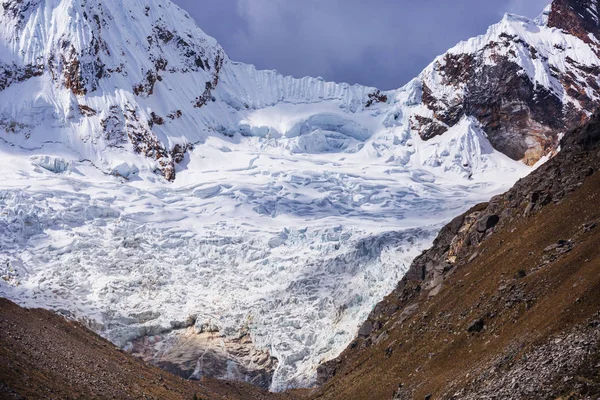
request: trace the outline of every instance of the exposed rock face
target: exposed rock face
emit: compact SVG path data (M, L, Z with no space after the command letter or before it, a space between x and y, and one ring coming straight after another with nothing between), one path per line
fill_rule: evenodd
M197 97L194 102L194 108L201 108L213 99L212 93L219 83L220 75L224 60L222 55L218 54L214 61L214 73L212 81L207 81L205 84L205 90L202 95Z
M107 43L104 38L110 35L110 25L116 21L114 10L107 10L102 2L94 1L84 2L74 1L65 5L69 13L76 13L80 18L70 26L66 23L57 30L49 40L51 45L32 42L27 45L35 49L37 45L45 48L44 55L36 54L33 61L7 63L0 59L0 92L15 84L48 74L55 85L69 90L73 95L81 98L100 89L100 81L116 77L124 78L134 75L141 75L142 79L130 89L136 96L147 98L155 94L155 85L162 81L165 75L206 71L210 74L205 102L211 99L211 93L218 84L225 55L218 48L215 55L188 36L166 25L160 18L152 18L151 33L147 37L146 49L149 63L146 67L143 62L133 70L123 61L127 50L114 43ZM123 148L131 147L132 151L157 161L157 172L170 181L175 179L175 163L167 144L158 139L151 126L139 121L147 112L132 102L125 102L111 107L110 114L101 116L101 123L108 145ZM32 14L40 12L40 0L5 0L0 3L3 24L12 29L17 41L22 33L25 23ZM168 50L178 55L178 60L168 60L162 57ZM83 116L89 118L94 117L96 113L89 113L90 107L79 108ZM146 7L146 16L149 20L151 8ZM185 148L186 144L181 144L179 148Z
M27 65L23 67L15 65L7 65L0 62L0 91L5 89L14 83L22 82L36 76L42 76L44 68L43 65Z
M600 145L600 116L595 116L591 123L566 136L561 144L562 152L534 174L521 180L507 193L494 198L488 203L479 205L455 219L444 227L436 239L432 248L416 258L405 277L399 284L396 290L397 298L402 302L426 292L430 296L435 296L440 290L445 279L458 267L479 256L476 249L497 230L522 216L528 216L538 212L547 205L559 202L581 185L583 180L597 171L597 157L592 151ZM370 325L381 326L385 323L385 319L400 309L400 304L384 301L377 306L369 319ZM372 334L364 337L377 335L376 329ZM564 247L559 244L557 248Z
M267 390L272 382L273 373L277 365L277 359L271 357L269 353L255 348L250 337L246 335L236 339L229 339L216 332L209 332L197 333L194 328L188 328L182 331L178 331L165 337L157 336L144 337L134 342L133 353L141 357L145 360L186 379L200 379L205 376L226 380L247 382Z
M3 10L4 17L5 16L13 19L17 21L17 26L20 26L24 20L28 17L33 8L39 4L42 0L3 0L1 3Z
M559 28L581 40L586 44L555 42L549 47L533 42L526 32L540 30L539 26L508 14L503 22L507 25L498 32L492 30L478 42L472 41L463 43L433 63L420 78L423 93L422 100L429 112L414 117L413 127L424 140L443 134L448 128L456 125L464 115L473 116L480 122L494 147L516 160L521 160L531 165L556 148L558 136L586 121L599 104L600 88L598 81L600 70L593 54L599 54L598 43L595 38L599 31L597 1L556 0L547 16L547 26ZM588 56L576 60L567 53L582 45L587 48ZM557 52L565 52L563 56L556 58ZM513 28L521 23L523 30ZM537 21L541 26L546 21Z
M597 0L554 0L552 4L552 9L548 19L548 26L561 29L579 38L587 43L593 44L597 46L597 42L593 39L599 37L600 29L600 8Z

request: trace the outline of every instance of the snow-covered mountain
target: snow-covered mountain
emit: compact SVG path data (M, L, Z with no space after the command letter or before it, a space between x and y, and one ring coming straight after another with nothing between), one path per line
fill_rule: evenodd
M558 0L535 21L509 14L481 36L462 43L437 59L405 87L390 92L309 78L296 79L231 61L215 40L205 34L183 10L166 0L2 0L0 22L0 293L22 304L57 309L86 322L108 338L182 375L242 379L275 389L314 384L317 365L340 354L375 304L393 289L414 257L428 245L442 224L470 206L504 190L530 171L531 166L556 150L557 137L588 117L600 98L597 2Z

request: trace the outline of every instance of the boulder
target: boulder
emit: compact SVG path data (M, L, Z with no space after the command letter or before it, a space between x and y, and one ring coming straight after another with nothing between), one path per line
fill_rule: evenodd
M498 224L500 220L500 216L493 214L495 215L486 215L480 218L477 222L477 231L481 233L484 233L493 228Z
M374 328L373 324L371 321L367 320L361 327L359 330L358 335L361 337L367 337L373 332L373 328Z
M468 332L475 333L481 332L484 328L485 324L484 320L482 318L478 318L480 319L475 320L470 324L468 328Z

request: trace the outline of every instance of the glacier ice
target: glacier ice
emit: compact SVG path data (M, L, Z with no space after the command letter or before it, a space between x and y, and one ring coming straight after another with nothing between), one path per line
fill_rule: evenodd
M62 173L68 170L69 164L65 159L59 157L47 156L35 156L30 158L33 164L51 172L56 173Z
M70 160L73 168L51 176L23 159L29 151L0 146L2 178L0 194L0 276L0 293L26 305L63 310L84 321L122 347L138 337L165 334L194 315L198 333L211 325L230 338L249 330L256 347L269 350L279 361L271 389L313 385L317 364L336 356L353 338L359 326L375 304L393 288L417 254L429 245L443 221L500 191L529 169L496 153L487 154L484 142L481 156L491 158L504 177L476 173L469 178L461 168L429 167L397 166L392 170L386 158L371 158L366 148L356 153L299 154L249 138L236 143L235 139L212 137L189 153L188 168L181 170L174 184L155 179L150 171L139 170L139 179L124 180L105 174L87 161ZM464 144L472 144L473 130L460 128L447 145L450 166ZM442 141L421 145L410 160L444 157Z

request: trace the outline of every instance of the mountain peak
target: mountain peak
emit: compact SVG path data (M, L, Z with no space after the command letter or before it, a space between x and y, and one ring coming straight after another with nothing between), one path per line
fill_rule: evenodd
M575 36L587 43L597 42L597 39L600 34L600 21L599 17L600 13L599 4L597 0L554 0L551 6L551 11L548 17L548 26L558 28Z

